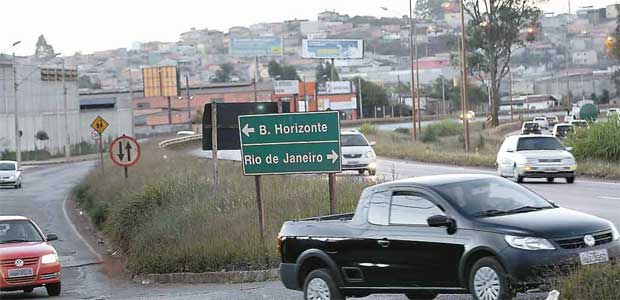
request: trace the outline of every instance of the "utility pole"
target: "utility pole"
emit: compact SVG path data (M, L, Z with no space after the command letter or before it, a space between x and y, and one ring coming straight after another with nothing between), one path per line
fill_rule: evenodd
M64 148L65 152L65 157L68 158L71 156L71 148L69 128L68 121L68 107L66 79L65 80L66 75L65 68L65 59L61 56L62 68L62 75L63 95L64 117L65 146Z
M358 77L358 85L360 101L360 105L359 109L360 115L360 119L363 119L363 101L362 90L362 86L361 77Z
M513 106L513 76L512 71L510 65L508 65L509 77L509 85L510 103L510 109L511 121L514 121Z
M413 64L414 60L414 40L413 42L414 36L413 15L412 0L409 0L409 10L410 44L410 58L411 80L411 86L412 108L413 135L414 142L417 140L416 116L415 93L415 83L414 68Z
M191 104L190 102L192 97L190 96L189 79L189 74L186 74L185 78L186 80L186 92L187 102L188 118L189 130L191 131L193 130L192 121L192 113Z
M445 78L442 73L441 75L442 87L442 98L443 114L446 115L447 115L446 109L446 105L445 88Z
M416 34L414 40L415 59L416 65L416 89L417 112L418 130L420 134L422 133L421 122L421 112L420 91L419 66L418 50L417 41L417 28L415 32ZM414 23L414 27L415 29L415 25L418 22Z
M16 158L18 170L21 166L21 136L19 126L19 111L18 90L19 84L17 78L17 73L16 56L14 51L12 56L13 62L13 68L14 90L14 111L15 115L14 116L15 134L16 154Z
M464 1L462 0L460 2L461 24L462 34L461 51L462 77L462 113L465 130L465 151L469 153L470 143L470 136L469 121L467 117L468 105L468 97L467 92L468 92L467 69L467 57L466 53L467 49L464 12Z
M254 84L254 102L258 102L257 90L258 72L258 56L256 56L255 59L255 68Z

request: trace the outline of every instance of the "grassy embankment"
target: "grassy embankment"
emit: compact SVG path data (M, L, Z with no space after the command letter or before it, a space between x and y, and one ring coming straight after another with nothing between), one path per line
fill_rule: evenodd
M276 252L276 235L284 221L318 215L324 215L329 213L328 186L326 177L301 176L263 176L262 193L266 214L266 244L261 244L257 227L255 194L253 178L243 176L240 164L231 162L219 162L220 176L217 195L213 194L212 166L210 161L198 159L181 152L161 150L153 145L146 145L140 162L129 170L129 179L126 183L121 169L107 164L105 176L95 169L75 191L77 201L109 239L122 250L126 257L128 270L135 273L197 272L231 270L263 269L277 266L279 258ZM362 189L368 185L339 177L337 185L338 211L343 212L353 211Z
M377 131L373 126L365 124L360 129L367 134L369 139L377 142L375 149L379 156L420 161L424 162L449 164L453 165L495 168L495 161L497 153L506 134L516 131L519 127L517 123L504 124L497 128L488 130L482 130L482 123L477 122L471 123L471 153L464 153L464 132L462 124L448 121L442 121L421 129L422 133L417 141L413 142L410 130L400 128L393 132ZM609 125L612 123L603 122L592 125L587 132L583 131L566 141L567 145L574 147L578 165L578 174L588 176L611 179L620 179L620 125Z

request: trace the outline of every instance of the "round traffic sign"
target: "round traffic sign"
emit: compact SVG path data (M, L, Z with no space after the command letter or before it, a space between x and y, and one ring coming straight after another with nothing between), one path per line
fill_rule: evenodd
M100 136L100 134L96 131L93 130L91 133L91 138L94 140L99 140Z
M117 165L123 167L129 167L134 165L139 160L141 153L141 149L139 144L136 139L130 136L123 135L123 136L117 138L110 144L109 151L110 157L113 162Z

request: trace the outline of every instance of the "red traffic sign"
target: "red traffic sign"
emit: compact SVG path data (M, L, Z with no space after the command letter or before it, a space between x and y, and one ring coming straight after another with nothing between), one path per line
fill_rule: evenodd
M141 153L141 149L139 144L136 139L130 136L123 136L116 138L111 144L109 148L109 152L111 160L117 165L123 167L129 167L134 165L139 160Z

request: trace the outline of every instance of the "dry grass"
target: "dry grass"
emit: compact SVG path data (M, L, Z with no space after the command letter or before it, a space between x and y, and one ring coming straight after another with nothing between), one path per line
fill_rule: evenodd
M253 178L243 176L240 164L231 162L220 162L220 177L217 195L213 193L212 165L210 161L197 159L181 152L163 151L151 145L145 147L141 161L131 169L127 183L122 175L122 169L107 165L105 178L99 171L94 171L76 190L78 201L105 233L127 256L129 270L138 273L198 272L208 271L261 269L276 266L279 260L275 247L275 240L282 223L287 220L329 213L328 189L326 177L310 176L263 176L262 193L266 214L266 242L262 244L258 232L254 184ZM362 190L367 184L339 177L337 185L338 210L342 212L353 211Z

